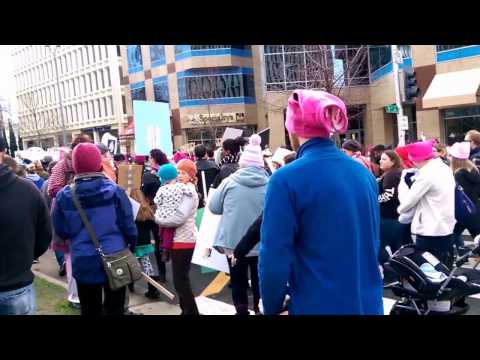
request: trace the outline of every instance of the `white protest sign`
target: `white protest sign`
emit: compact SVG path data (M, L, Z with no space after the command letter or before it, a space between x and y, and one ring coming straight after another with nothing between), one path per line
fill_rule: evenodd
M235 139L243 135L243 130L241 129L239 129L227 127L224 132L222 140L231 139Z
M284 157L293 153L293 151L283 148L279 147L275 152L271 160L276 162L282 165L283 167L284 163Z
M136 219L139 211L140 209L140 203L139 203L135 200L129 197L130 202L132 206L133 218Z
M229 273L229 268L227 259L225 255L220 253L212 248L213 244L219 225L221 219L221 215L215 215L211 213L208 207L211 198L217 189L210 189L207 199L202 220L200 227L196 244L192 258L192 263L223 272Z

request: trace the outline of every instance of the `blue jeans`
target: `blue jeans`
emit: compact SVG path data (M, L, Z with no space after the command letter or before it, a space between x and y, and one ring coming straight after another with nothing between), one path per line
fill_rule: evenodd
M14 290L5 292L0 292L0 315L35 315L36 311L36 304L35 291L32 283L31 285Z

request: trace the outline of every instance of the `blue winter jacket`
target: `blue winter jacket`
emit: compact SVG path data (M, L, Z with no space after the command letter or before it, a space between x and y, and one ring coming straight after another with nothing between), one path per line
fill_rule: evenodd
M128 245L133 252L137 238L137 229L134 222L131 204L124 190L111 181L103 177L97 177L89 180L76 180L76 193L83 208L95 232L104 253L109 254L125 249ZM70 239L72 266L73 275L78 282L88 284L101 284L107 281L100 256L95 249L94 245L87 232L76 209L71 196L70 186L66 186L57 194L53 214L53 221L56 233L63 239Z
M214 214L222 215L219 226L213 245L233 250L250 227L262 212L266 191L268 179L268 175L263 168L253 167L246 167L238 170L223 181L215 192L209 203L209 209ZM256 247L250 255L258 255L258 251Z
M378 186L374 178L366 168L339 151L331 140L316 138L308 141L298 151L297 160L275 172L270 179L267 191L261 233L259 272L262 300L266 314L277 314L281 311L288 284L290 296L289 313L294 315L313 314L383 314L382 285L377 258L379 247L379 219Z
M41 190L43 185L45 181L37 174L27 174L26 178L32 181L36 186L39 190Z

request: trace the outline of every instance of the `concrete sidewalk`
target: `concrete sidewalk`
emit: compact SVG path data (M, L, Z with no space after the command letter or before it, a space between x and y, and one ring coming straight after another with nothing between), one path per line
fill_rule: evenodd
M174 299L172 302L162 296L159 300L152 300L148 299L143 295L147 290L146 282L142 279L135 283L135 292L131 293L127 290L129 297L129 310L135 313L140 313L146 315L179 315L181 311L180 307L178 305L178 299ZM66 288L67 280L66 276L61 278L58 274L58 265L53 251L49 250L39 259L40 263L32 265L32 269L36 274L38 276L46 280ZM171 282L165 286L175 294Z

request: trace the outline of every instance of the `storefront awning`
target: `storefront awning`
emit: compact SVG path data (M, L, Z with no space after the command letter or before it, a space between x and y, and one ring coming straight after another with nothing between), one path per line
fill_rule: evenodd
M423 108L441 108L477 104L480 84L480 69L472 69L470 70L459 71L439 74L435 75L435 76L423 98Z

